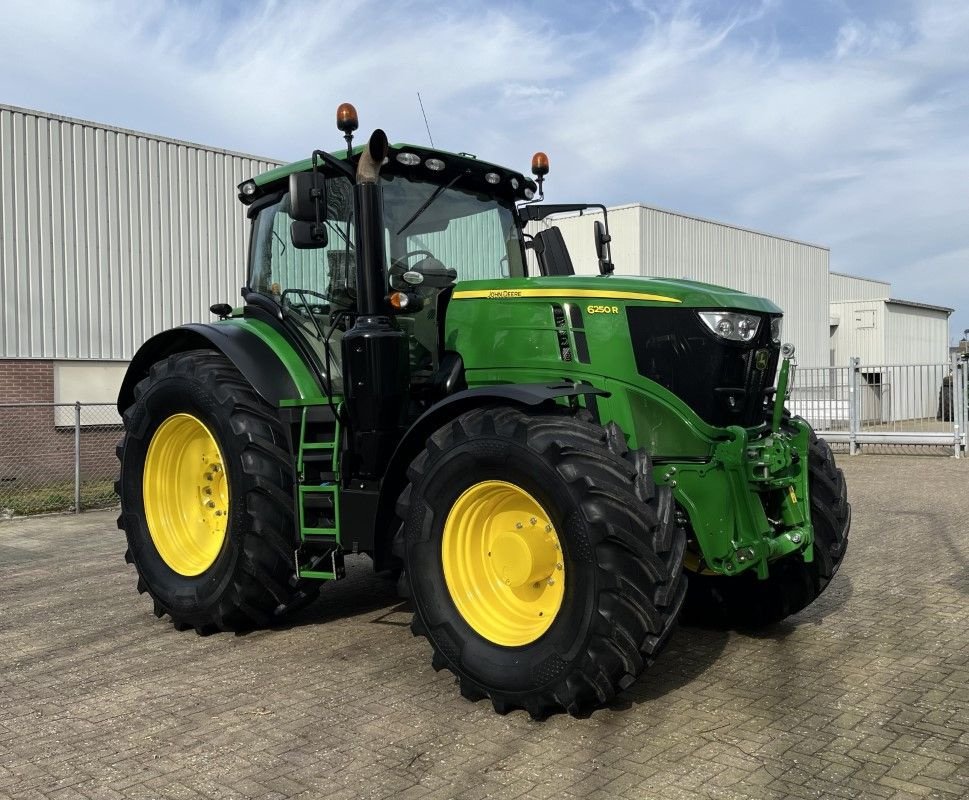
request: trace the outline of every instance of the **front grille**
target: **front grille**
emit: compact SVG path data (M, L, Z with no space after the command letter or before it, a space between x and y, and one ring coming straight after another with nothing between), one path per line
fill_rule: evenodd
M779 346L770 340L770 317L764 314L756 339L750 342L734 342L723 339L706 328L693 309L626 307L638 373L666 388L688 404L704 421L716 426L737 425L751 427L761 424L767 418L768 398L767 390L772 387L779 356Z

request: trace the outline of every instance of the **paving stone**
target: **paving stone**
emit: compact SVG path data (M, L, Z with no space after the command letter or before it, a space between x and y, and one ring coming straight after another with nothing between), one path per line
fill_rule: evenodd
M409 635L409 609L397 600L393 584L373 574L366 557L349 557L347 580L324 586L319 600L288 624L244 636L180 634L152 615L149 601L135 592L133 570L123 562L124 543L110 512L0 522L0 800L238 798L392 798L396 800L554 798L938 798L948 800L969 796L969 462L942 457L841 456L854 509L851 543L843 567L825 596L796 617L758 635L680 628L654 666L610 707L578 721L562 714L536 724L523 711L497 717L486 703L469 703L459 696L451 676L431 670L428 644Z

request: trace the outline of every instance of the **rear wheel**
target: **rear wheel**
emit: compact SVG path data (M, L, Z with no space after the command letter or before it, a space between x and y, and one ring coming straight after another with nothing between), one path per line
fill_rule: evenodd
M686 590L681 570L686 537L673 523L670 490L655 488L645 452L628 453L623 435L614 424L606 428L561 413L532 414L508 407L469 411L435 433L408 470L409 485L400 498L397 511L404 521L399 547L405 562L404 579L415 607L413 632L429 638L435 669L448 668L458 677L462 694L474 700L489 697L499 713L521 707L537 718L560 709L575 714L585 713L630 685L661 649L673 627Z
M192 627L201 633L252 628L269 623L277 612L301 600L301 590L289 584L293 571L293 469L284 429L274 413L223 355L209 351L188 351L158 362L136 388L134 404L124 412L125 435L119 450L122 474L117 486L122 508L119 524L129 540L126 558L138 571L138 589L151 595L157 617L168 613L178 629Z
M812 524L814 531L814 560L808 564L798 555L792 555L771 563L769 577L762 581L749 571L737 576L704 575L688 572L689 587L683 622L713 627L754 629L771 625L806 608L826 589L839 568L846 550L851 517L844 474L836 465L830 446L812 432L809 447L809 488Z

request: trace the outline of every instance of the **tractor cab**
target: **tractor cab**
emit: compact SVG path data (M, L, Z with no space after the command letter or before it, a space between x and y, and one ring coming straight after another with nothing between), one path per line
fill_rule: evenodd
M433 382L442 370L443 347L441 322L454 285L460 280L526 276L525 243L515 203L533 195L535 184L523 176L465 154L454 154L406 144L391 145L378 179L382 195L381 234L383 241L382 280L377 311L391 316L408 338L408 365L412 383L419 387ZM313 165L312 159L281 167L240 185L240 199L248 205L252 227L247 286L247 303L253 293L278 306L312 351L321 374L329 377L334 395L343 394L342 340L361 310L358 293L358 222L355 218L353 184L343 165L351 166L364 148L357 148ZM318 236L301 238L301 216L310 216L315 225L315 209L300 213L298 193L305 177L318 181L322 198ZM453 369L445 358L444 370Z

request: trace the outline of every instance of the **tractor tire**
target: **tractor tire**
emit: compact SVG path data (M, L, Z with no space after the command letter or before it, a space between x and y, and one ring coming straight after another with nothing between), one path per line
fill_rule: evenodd
M499 714L521 707L537 720L559 710L582 716L630 686L661 650L674 626L687 590L683 574L685 533L674 525L671 492L654 484L649 459L644 451L629 452L621 429L564 413L532 413L502 406L468 411L434 433L408 470L408 482L396 509L404 524L396 544L405 561L404 584L414 606L412 632L431 642L434 669L448 668L457 677L462 695L473 700L488 698Z
M775 624L809 606L827 587L840 567L847 548L851 514L844 475L836 465L830 446L812 432L809 447L809 488L812 524L815 536L813 562L807 563L796 553L770 564L768 579L760 580L750 571L734 576L705 575L687 572L689 588L683 616L684 624L725 629L755 630Z
M281 611L304 604L311 594L289 582L294 573L294 470L285 431L273 408L263 401L228 359L213 351L197 350L175 354L157 363L135 389L135 401L123 414L125 434L118 450L122 473L116 487L122 503L118 526L126 532L128 547L125 557L138 571L138 590L152 596L156 616L169 615L178 630L193 628L201 634L230 630L237 631L268 625Z

